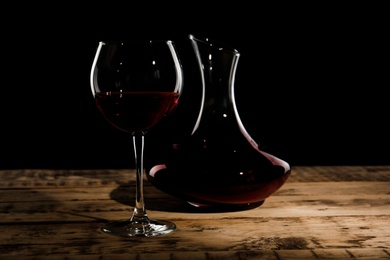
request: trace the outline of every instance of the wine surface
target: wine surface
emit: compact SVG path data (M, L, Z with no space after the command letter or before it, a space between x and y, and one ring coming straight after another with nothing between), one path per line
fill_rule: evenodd
M175 92L98 92L95 96L95 101L98 108L106 119L113 125L123 131L128 132L135 132L146 131L155 125L168 113L176 107L179 95Z

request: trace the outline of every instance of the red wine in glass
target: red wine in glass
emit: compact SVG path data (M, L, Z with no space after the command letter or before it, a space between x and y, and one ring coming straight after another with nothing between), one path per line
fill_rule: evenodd
M179 95L177 92L100 92L95 94L95 101L97 106L106 119L113 125L123 131L130 132L147 131L159 122L165 116L177 106Z

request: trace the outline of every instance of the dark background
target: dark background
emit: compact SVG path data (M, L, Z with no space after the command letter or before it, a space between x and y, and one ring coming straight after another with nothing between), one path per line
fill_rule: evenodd
M98 41L115 39L158 38L174 40L179 50L185 73L185 86L191 86L191 71L185 71L193 53L186 52L189 47L188 34L203 36L225 43L239 50L241 54L236 77L237 103L239 112L248 131L268 151L293 165L357 165L390 164L389 151L389 64L388 17L385 6L349 5L284 5L264 6L225 5L214 8L204 3L183 3L179 6L149 4L144 6L111 4L89 6L82 10L77 6L17 6L8 9L10 19L2 20L0 116L0 169L17 168L125 168L133 165L133 151L130 138L107 123L97 111L90 91L89 74ZM159 136L152 132L150 140Z

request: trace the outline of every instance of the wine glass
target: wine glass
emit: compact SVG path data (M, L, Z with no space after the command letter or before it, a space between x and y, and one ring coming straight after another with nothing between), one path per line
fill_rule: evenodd
M111 221L102 227L102 231L112 235L124 237L143 237L156 236L169 233L175 230L176 226L173 222L165 220L155 220L149 219L145 206L143 191L144 161L144 149L145 135L166 116L170 115L177 105L182 91L183 75L182 66L174 42L169 40L127 40L123 41L100 41L93 62L90 77L92 93L98 109L109 123L120 130L126 132L132 137L135 158L136 184L135 205L132 215L129 219Z

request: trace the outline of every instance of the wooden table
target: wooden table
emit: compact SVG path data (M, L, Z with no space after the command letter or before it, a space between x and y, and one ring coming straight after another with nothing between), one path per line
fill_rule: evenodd
M169 219L176 223L177 230L167 235L145 238L120 238L101 233L100 228L107 220L127 218L131 215L134 197L134 175L128 170L68 170L32 169L0 170L0 259L84 259L222 259L293 259L390 259L390 166L341 166L333 167L295 166L286 184L260 207L244 211L209 213L199 212L185 202L158 191L146 181L145 186L145 200L150 218Z

